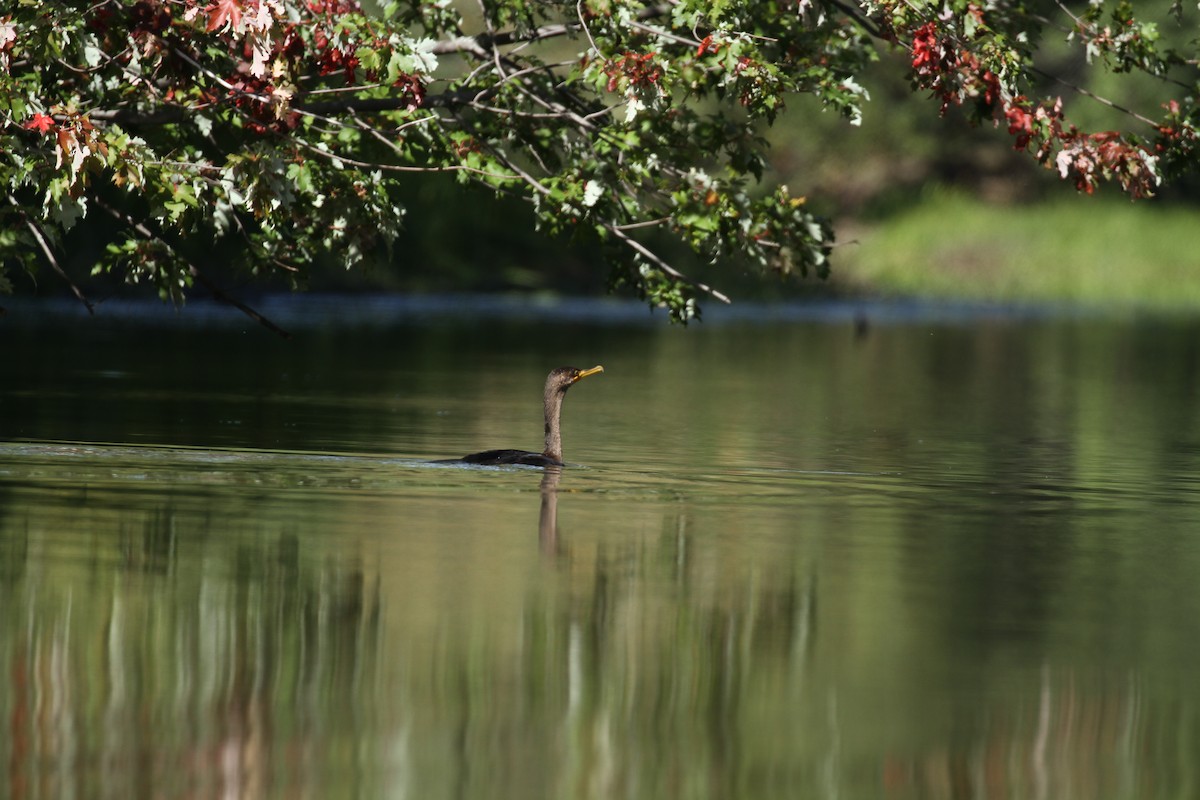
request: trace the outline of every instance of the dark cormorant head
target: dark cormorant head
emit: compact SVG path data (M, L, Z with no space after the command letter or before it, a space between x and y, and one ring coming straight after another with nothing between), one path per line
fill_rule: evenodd
M592 375L601 373L605 370L599 365L592 368L583 370L573 367L561 367L554 370L548 375L546 386L548 392L552 390L564 392L572 385L582 379Z

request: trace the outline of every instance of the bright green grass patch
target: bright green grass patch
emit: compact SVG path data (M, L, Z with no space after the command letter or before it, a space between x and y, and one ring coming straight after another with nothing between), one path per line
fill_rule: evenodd
M843 238L858 241L835 252L836 279L877 293L1013 301L1043 301L1145 307L1167 310L1200 310L1200 212L1191 209L1079 197L1027 205L997 206L941 190L927 195L911 210L855 232L843 232Z

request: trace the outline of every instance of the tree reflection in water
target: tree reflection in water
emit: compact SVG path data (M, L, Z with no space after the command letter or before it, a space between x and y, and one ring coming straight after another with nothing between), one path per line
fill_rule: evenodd
M1187 747L1200 729L1194 694L1164 673L1082 664L1037 636L1017 644L1044 648L1041 659L994 664L1012 631L964 632L953 606L976 596L962 581L937 582L948 595L914 605L912 575L939 575L935 558L885 559L907 569L894 593L876 550L855 550L852 529L830 538L793 523L783 538L737 527L740 517L673 498L647 503L581 491L575 475L547 469L539 476L517 473L512 496L306 489L298 474L266 487L244 476L203 486L132 488L123 480L80 488L62 484L6 485L0 527L0 661L4 666L0 705L6 732L0 741L8 797L305 796L758 797L835 794L908 798L1167 796L1159 786L1189 794L1200 785Z

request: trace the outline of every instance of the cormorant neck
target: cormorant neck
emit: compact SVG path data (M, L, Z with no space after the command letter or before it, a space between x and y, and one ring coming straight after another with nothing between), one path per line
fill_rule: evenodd
M545 448L543 453L546 457L558 462L563 462L560 426L560 419L562 403L565 396L565 389L561 389L548 385L544 396Z

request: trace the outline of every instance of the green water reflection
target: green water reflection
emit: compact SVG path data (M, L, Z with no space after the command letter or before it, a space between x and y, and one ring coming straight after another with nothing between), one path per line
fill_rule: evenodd
M83 337L36 330L5 333L14 381L0 388L0 753L7 797L583 797L1184 798L1200 793L1200 539L1197 330L1192 326L1085 321L909 322L873 327L864 338L845 324L742 325L688 331L572 325L532 347L531 325L314 331L290 345L229 330L109 329ZM540 379L556 363L605 363L606 375L571 392L565 413L567 459L581 465L555 473L429 467L423 461L494 446L537 446Z

